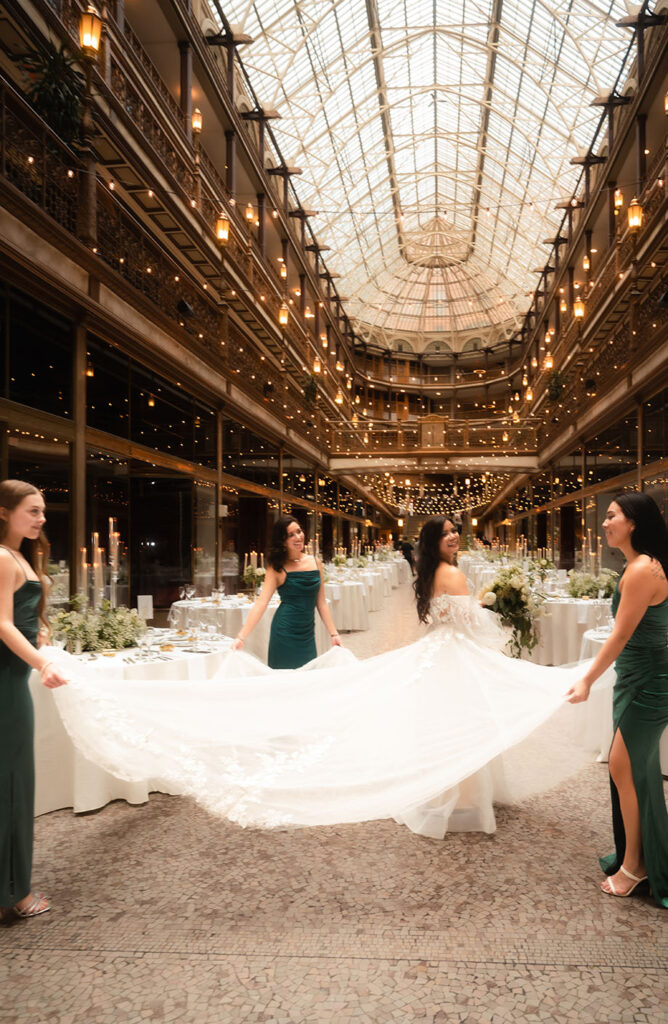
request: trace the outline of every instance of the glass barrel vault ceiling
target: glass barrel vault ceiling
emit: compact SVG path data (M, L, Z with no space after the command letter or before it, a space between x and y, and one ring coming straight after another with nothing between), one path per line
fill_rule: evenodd
M553 207L572 193L578 172L568 161L589 146L601 110L589 107L594 96L612 89L631 37L614 23L639 6L616 0L262 0L227 0L223 8L230 23L255 39L241 54L262 107L278 109L283 119L271 122L286 162L304 170L294 183L304 207L320 212L313 224L319 243L328 245L327 269L340 273L339 292L349 297L348 312L359 324L390 332L447 335L454 350L462 332L512 329L526 310L536 279L530 268L543 266L548 252L542 240L555 235L561 216Z

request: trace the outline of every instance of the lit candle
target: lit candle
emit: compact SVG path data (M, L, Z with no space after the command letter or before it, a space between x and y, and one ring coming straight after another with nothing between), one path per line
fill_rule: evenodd
M87 601L88 585L88 578L87 573L88 569L87 560L87 550L85 546L80 549L81 553L81 591L85 601Z
M263 568L264 568L264 562L263 553L260 553L260 567Z
M248 553L246 552L244 556L244 573L245 573L248 567Z

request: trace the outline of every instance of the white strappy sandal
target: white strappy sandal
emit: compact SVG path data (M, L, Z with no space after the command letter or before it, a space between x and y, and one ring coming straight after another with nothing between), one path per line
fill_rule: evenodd
M608 877L607 882L610 888L608 889L601 887L601 891L607 894L622 898L631 896L640 883L647 880L647 875L640 877L636 876L630 872L622 865L619 870L629 879L634 882L631 888L623 892L617 892L611 877Z

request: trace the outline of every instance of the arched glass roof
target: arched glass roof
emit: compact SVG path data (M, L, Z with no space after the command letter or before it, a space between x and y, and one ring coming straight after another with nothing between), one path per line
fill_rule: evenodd
M553 207L572 192L578 171L568 161L589 145L601 112L590 101L613 87L630 37L614 23L639 6L616 0L227 0L223 8L230 23L255 39L241 54L263 108L277 108L283 119L271 123L286 161L304 170L294 183L304 207L320 211L313 223L319 242L328 245L327 267L341 275L340 292L348 296L348 314L362 322L386 330L453 333L512 325L526 310L535 278L530 269L545 264L547 252L542 240L554 234L561 217Z

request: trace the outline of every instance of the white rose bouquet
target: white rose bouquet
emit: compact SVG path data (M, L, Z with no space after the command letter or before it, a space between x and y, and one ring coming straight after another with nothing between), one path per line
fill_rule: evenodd
M490 609L500 616L502 623L512 629L510 649L513 656L519 658L524 650L531 651L539 641L538 625L536 620L542 598L531 593L528 581L520 567L514 565L500 569L492 583L488 585L480 595L482 606Z

